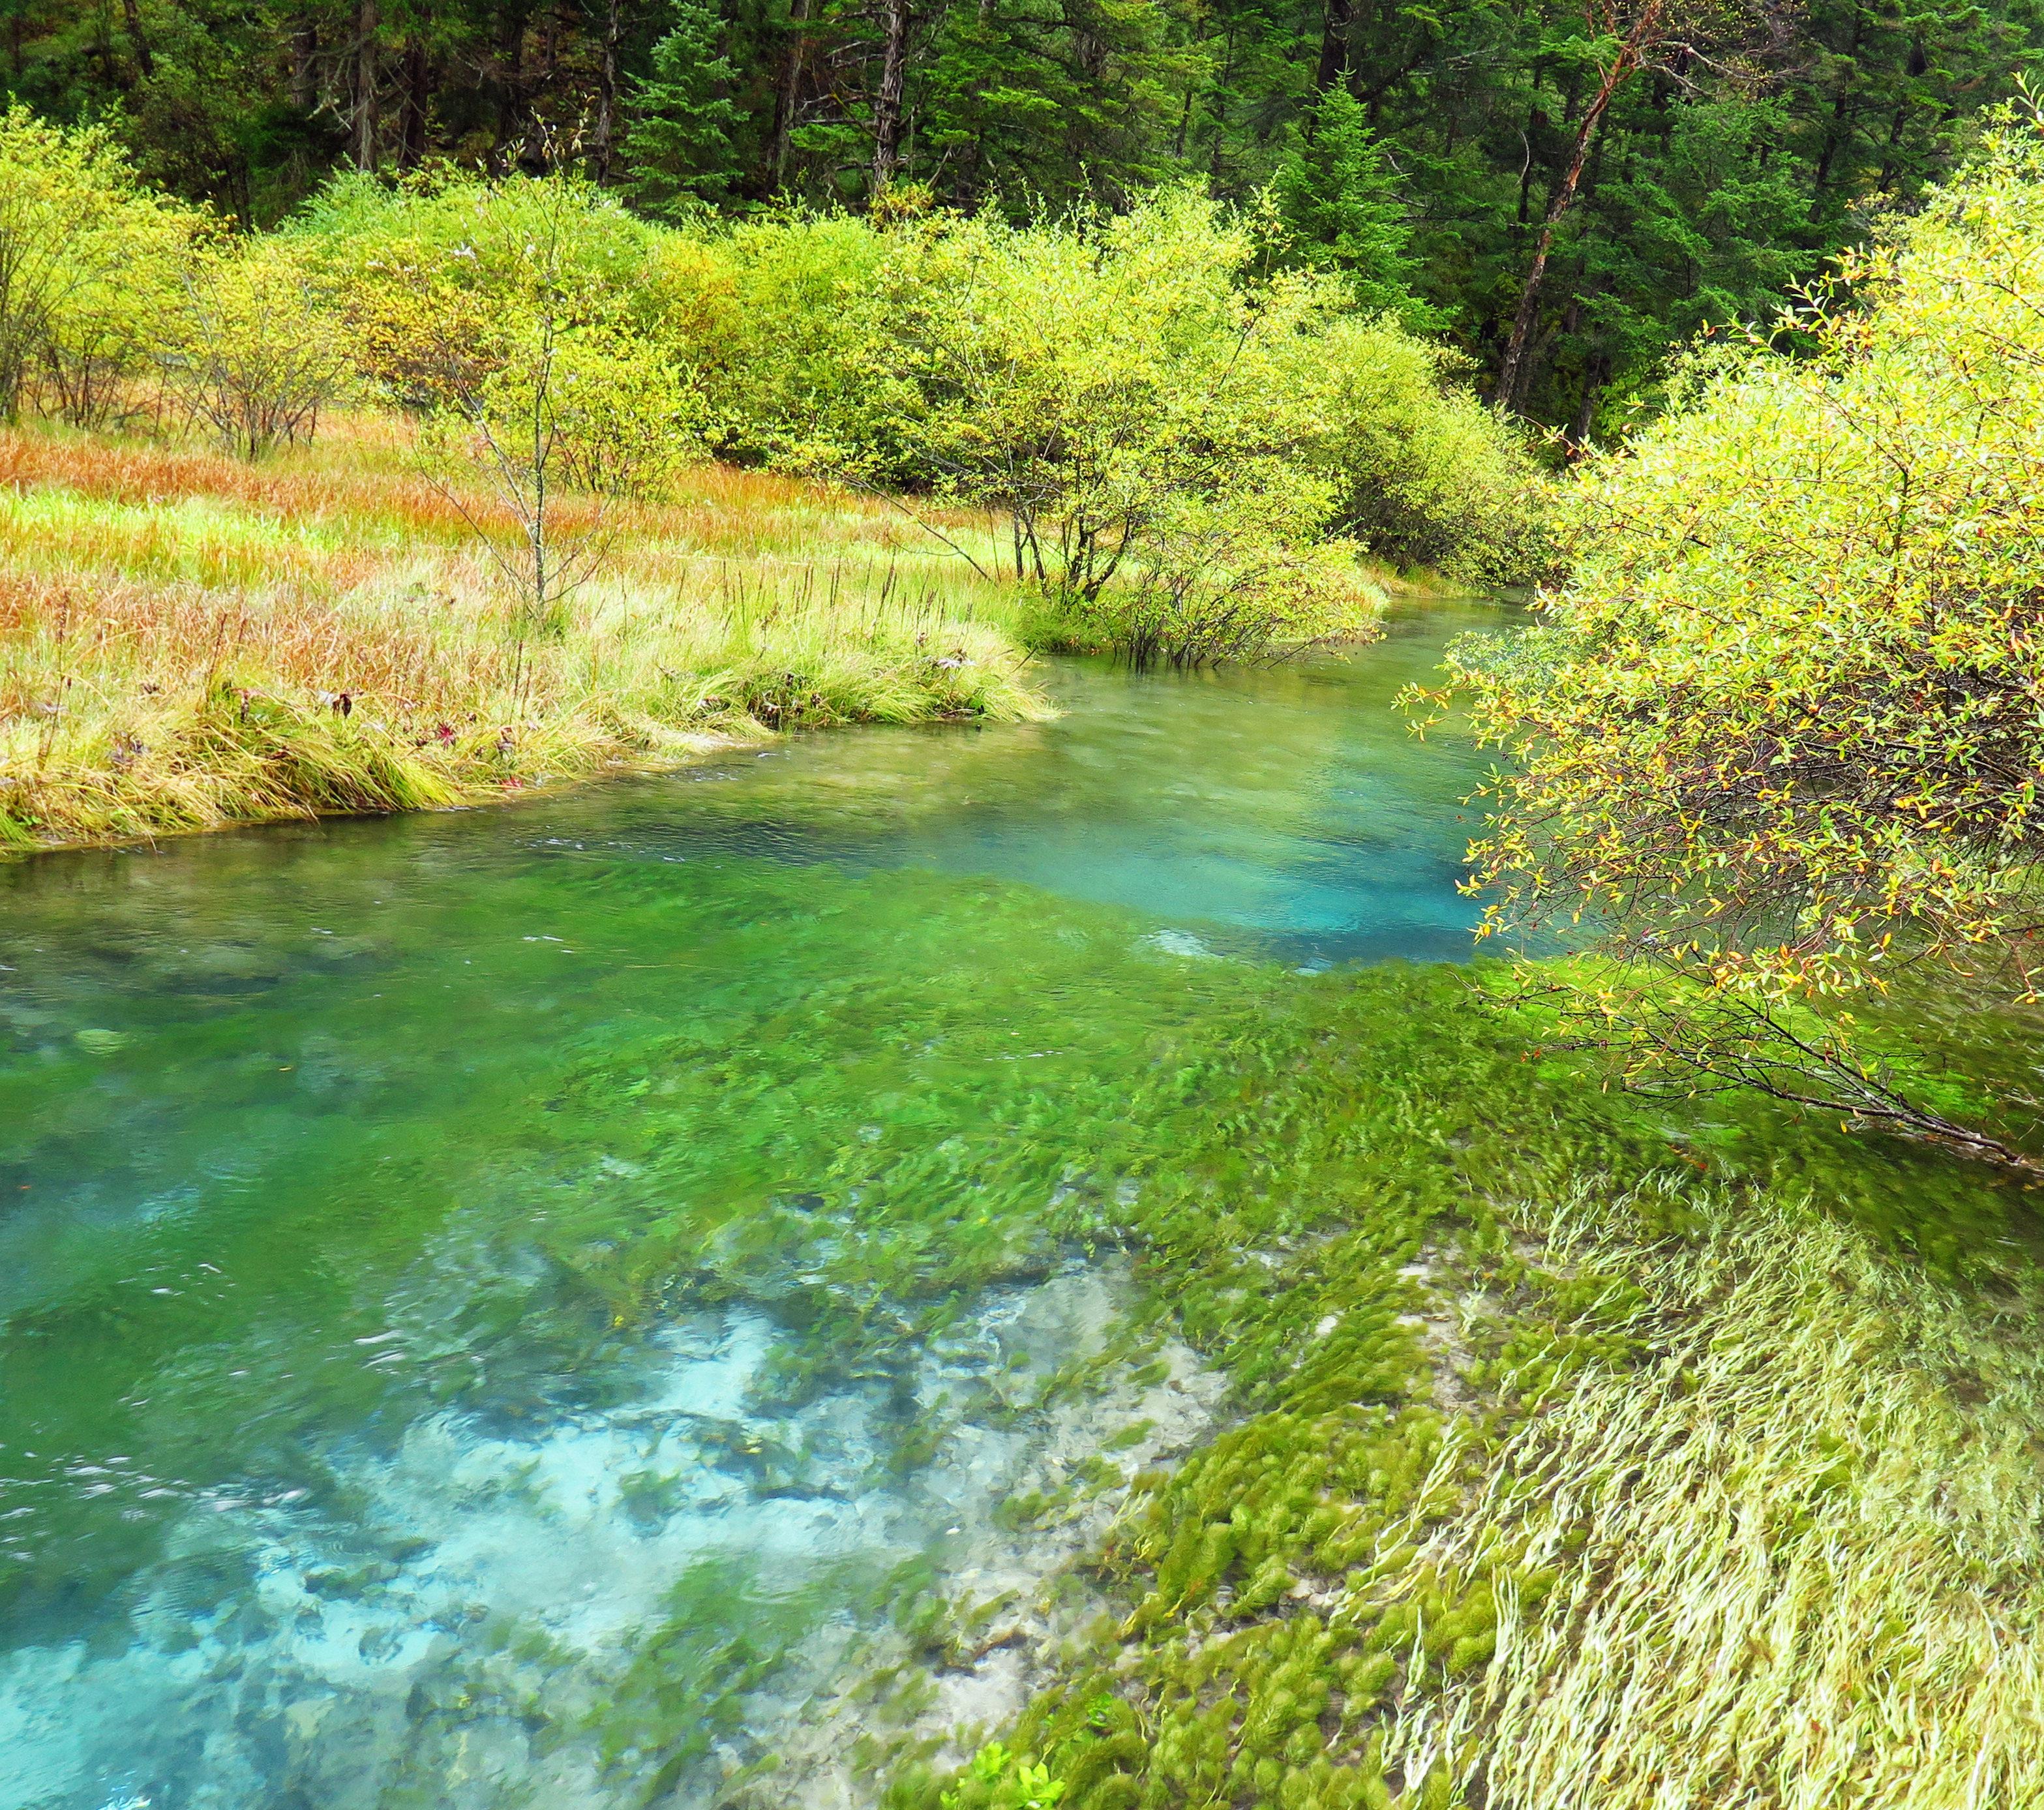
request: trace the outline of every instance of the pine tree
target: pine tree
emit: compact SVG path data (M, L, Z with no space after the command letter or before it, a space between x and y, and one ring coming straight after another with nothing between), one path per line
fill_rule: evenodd
M624 145L622 163L627 190L637 206L656 217L685 217L727 198L740 173L740 159L733 137L741 121L741 110L728 95L737 79L732 63L720 46L723 23L716 7L703 0L672 0L673 28L652 47L651 74L636 85L632 102L636 117Z
M1088 202L1120 205L1174 172L1162 141L1162 73L1170 58L1164 40L1170 21L1162 7L1136 0L979 0L943 13L912 85L924 173L947 204L969 209L997 195L1011 211Z
M1397 184L1358 102L1343 87L1325 92L1313 110L1310 135L1281 164L1273 186L1274 200L1290 234L1293 256L1303 262L1345 272L1362 306L1411 316L1420 309L1409 289L1414 266L1406 253L1411 231Z

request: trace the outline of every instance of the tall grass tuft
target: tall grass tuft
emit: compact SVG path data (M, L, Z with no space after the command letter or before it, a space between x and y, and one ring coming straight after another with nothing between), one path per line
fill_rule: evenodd
M821 489L711 467L688 474L673 499L629 507L605 580L583 593L564 636L528 638L478 555L461 512L404 471L397 431L371 417L259 470L215 455L71 434L0 433L0 844L21 848L326 813L392 810L451 803L612 763L667 760L797 726L952 719L1020 720L1047 713L1008 628L1020 607L1013 591L934 555L882 506Z

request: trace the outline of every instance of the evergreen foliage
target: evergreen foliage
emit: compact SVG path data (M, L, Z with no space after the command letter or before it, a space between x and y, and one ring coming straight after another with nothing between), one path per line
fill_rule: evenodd
M630 193L636 204L655 215L686 215L728 197L738 175L732 134L742 115L728 93L736 75L730 58L719 53L720 21L713 8L697 0L674 0L674 27L652 47L650 73L632 91L636 119L624 149Z
M776 201L865 206L884 181L927 186L936 206L1028 217L1082 204L1118 209L1159 181L1195 178L1217 199L1246 206L1274 186L1307 254L1355 271L1369 306L1400 306L1408 286L1489 383L1517 348L1508 402L1578 441L1609 436L1635 402L1657 402L1668 348L1706 326L1766 321L1790 290L1889 211L1910 211L1975 142L1977 118L2044 56L2044 6L2032 0L1892 6L1874 0L1485 0L1434 9L1354 0L1276 8L1261 0L984 0L959 7L877 0L481 0L457 9L405 0L140 0L85 9L64 0L15 0L0 61L0 90L55 123L102 122L150 181L261 225L285 216L336 168L404 173L444 160L495 177L575 166L657 212L704 205L741 214ZM1521 309L1543 240L1539 282Z
M1278 211L1293 233L1294 248L1306 260L1346 274L1358 302L1366 309L1412 314L1415 307L1410 289L1416 270L1406 252L1412 234L1397 185L1358 101L1344 88L1328 90L1312 110L1310 139L1281 163L1273 190Z

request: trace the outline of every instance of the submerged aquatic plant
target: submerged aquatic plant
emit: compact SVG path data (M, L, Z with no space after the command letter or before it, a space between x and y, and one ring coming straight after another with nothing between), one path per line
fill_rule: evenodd
M1390 1756L1453 1754L1458 1777L1496 1804L1605 1807L1720 1801L1731 1780L1749 1801L1786 1806L1877 1805L1903 1810L2037 1801L2044 1789L2044 1479L2034 1447L2044 1401L2036 1278L2011 1276L1984 1295L1885 1260L1862 1235L1787 1201L1765 1217L1708 1187L1669 1186L1645 1216L1650 1225L1679 1206L1689 1228L1642 1240L1631 1204L1584 1205L1551 1222L1543 1261L1561 1273L1624 1278L1588 1316L1633 1347L1628 1362L1596 1364L1499 1440L1464 1451L1470 1493L1452 1520L1412 1531L1416 1548L1404 1564L1350 1593L1344 1608L1357 1614L1428 1592L1462 1602L1488 1588L1494 1661L1456 1669L1390 1731Z
M2029 1801L2043 1793L2038 1652L2044 1627L2044 1480L2033 1448L2044 1392L2037 1355L2044 1285L2019 1254L1898 1259L1896 1185L1985 1204L1962 1164L1919 1162L1914 1184L1819 1128L1655 1125L1618 1097L1556 1093L1570 1066L1552 1059L1481 1081L1473 1043L1450 1086L1451 1013L1424 1035L1359 1058L1360 1020L1289 1074L1263 1038L1246 1044L1239 1144L1254 1169L1214 1171L1217 1236L1179 1228L1162 1201L1132 1218L1160 1311L1228 1370L1241 1418L1170 1473L1147 1476L1097 1561L1124 1604L1120 1623L1068 1653L1004 1742L1040 1755L1078 1806L1148 1810L1203 1801L1338 1810L1483 1803L1520 1810L1659 1810L1667 1804L1922 1808ZM1405 1103L1392 1123L1351 1116L1330 1169L1305 1074L1346 1067L1358 1102L1381 1089ZM897 1810L939 1803L947 1777L905 1758L891 1789ZM1381 1008L1393 982L1358 986ZM1908 1243L1932 1228L1908 1210Z
M1727 1582L1737 1626L1752 1627L1769 1574L1725 1529L1807 1570L1752 1677L1826 1715L1814 1647L1818 1585L1892 1602L1873 1566L1905 1574L1958 1661L1980 1605L2019 1632L2028 1603L2017 1424L2032 1335L2019 1266L1990 1264L2009 1205L1929 1152L1878 1153L1754 1113L1712 1124L1596 1089L1575 1061L1537 1055L1440 969L1325 974L1171 955L1135 916L974 875L820 870L776 862L668 863L669 841L489 846L507 868L478 887L456 824L426 820L352 836L236 840L148 865L175 937L146 936L108 894L93 943L147 973L161 1013L126 1017L36 974L1 1108L36 1131L36 1173L96 1172L81 1155L133 1125L138 1065L153 1063L243 1125L290 1127L208 1197L261 1198L238 1272L133 1313L138 1249L213 1255L199 1213L73 1228L59 1298L10 1325L10 1412L29 1415L94 1376L94 1438L187 1493L245 1474L253 1440L294 1469L337 1427L493 1416L513 1485L536 1428L600 1422L623 1447L606 1526L624 1543L671 1513L680 1476L720 1470L768 1500L816 1489L820 1456L789 1431L810 1405L855 1397L874 1430L837 1473L889 1490L967 1420L997 1439L1079 1404L1091 1379L1164 1407L1190 1369L1161 1339L1178 1332L1233 1383L1228 1424L1177 1470L1097 1448L1013 1492L1055 1529L1114 1470L1132 1470L1132 1508L1092 1559L1114 1612L1028 1647L1013 1606L941 1606L933 1571L855 1581L916 1662L874 1690L867 1760L912 1806L962 1789L920 1724L941 1680L1021 1657L1047 1682L1020 1727L986 1731L1082 1805L1442 1804L1486 1761L1490 1727L1535 1730L1566 1641L1513 1709L1485 1694L1570 1603L1604 1616L1616 1643L1581 1700L1600 1700L1639 1624L1672 1668L1707 1666L1711 1627L1669 1612ZM505 1626L505 1663L477 1662L480 1711L436 1670L407 1741L500 1715L525 1739L597 1743L634 1790L694 1763L701 1728L743 1717L732 1690L793 1652L793 1632L747 1608L741 1580L702 1573L617 1657L603 1704L529 1622ZM109 1599L194 1511L126 1485L66 1501L63 1528L0 1529L17 1605ZM745 1316L792 1331L746 1374L747 1411L651 1457L618 1398L664 1332ZM1106 1249L1123 1252L1144 1293L1139 1314L1077 1362L1016 1366L974 1326L974 1298ZM1886 1707L1930 1743L1977 1728L1958 1674L1900 1655ZM1642 1541L1623 1602L1598 1593L1614 1554L1519 1489L1549 1474ZM1904 1483L1909 1444L1944 1455L1890 1540L1855 1493L1862 1474ZM1635 1397L1653 1408L1647 1436L1612 1422L1662 1472L1635 1488L1600 1471L1599 1427ZM201 1139L137 1139L130 1193L162 1196ZM1845 1222L1830 1244L1787 1211L1814 1192ZM380 1368L350 1343L390 1328L409 1355ZM202 1553L165 1589L218 1601ZM1754 1470L1684 1470L1685 1436ZM1938 1505L2007 1487L2007 1502L1939 1522ZM979 1341L926 1396L919 1364ZM737 796L697 806L713 825L753 809ZM355 934L306 936L345 901ZM265 1266L282 1313L247 1311ZM1769 1386L1774 1345L1796 1347L1783 1389ZM1852 1298L1796 1336L1828 1289ZM763 1775L742 1802L789 1800ZM1734 1781L1767 1805L1765 1769ZM429 1445L412 1468L441 1488ZM309 1343L353 1361L300 1362Z
M941 1810L1051 1810L1064 1798L1067 1788L1065 1781L1053 1777L1047 1766L1034 1762L1029 1755L1012 1754L997 1741L982 1747L970 1762L959 1785L943 1794Z

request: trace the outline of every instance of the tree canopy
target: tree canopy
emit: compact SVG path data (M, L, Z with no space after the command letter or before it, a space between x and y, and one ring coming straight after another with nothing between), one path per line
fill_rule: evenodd
M1424 309L1450 332L1486 384L1511 369L1503 401L1581 440L1611 429L1634 402L1657 398L1668 348L1706 325L1757 322L1885 212L1909 209L1968 152L1979 116L2044 54L2040 0L1894 6L1887 0L1483 0L1431 9L1376 0L568 0L542 8L528 0L135 0L84 9L61 0L10 0L0 47L0 88L52 122L102 121L148 179L262 225L281 218L337 168L405 172L442 159L497 175L574 167L657 209L748 211L782 201L865 206L885 184L918 185L936 205L1025 217L1079 205L1120 208L1159 181L1196 178L1216 200L1246 204L1275 183L1306 252L1340 267L1374 303Z
M2027 124L1994 133L1980 165L1865 253L1846 259L1831 292L1798 318L1800 357L1748 342L1696 352L1683 373L1681 410L1589 463L1562 505L1571 577L1533 627L1501 646L1461 646L1456 679L1483 730L1520 759L1496 783L1493 825L1474 852L1499 928L1588 918L1629 964L1562 989L1577 1024L1608 1026L1642 1071L1747 1081L1988 1155L2013 1155L1930 1079L1912 1087L1882 1030L1884 999L1962 998L1971 1009L2025 1009L2044 993L2044 140Z

